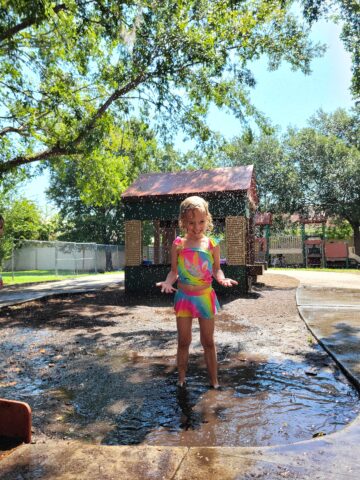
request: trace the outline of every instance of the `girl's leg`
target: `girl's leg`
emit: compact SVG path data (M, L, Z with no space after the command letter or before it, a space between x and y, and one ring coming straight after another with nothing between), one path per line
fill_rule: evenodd
M204 351L204 355L207 368L210 380L210 384L215 388L219 386L218 382L217 373L217 361L216 348L214 340L214 334L215 322L214 318L212 319L205 319L199 318L200 332L200 338Z
M191 329L192 329L192 317L177 317L176 321L177 321L178 340L177 357L178 379L180 385L182 385L185 381L186 372L188 363L189 353L189 348L191 343L192 335Z

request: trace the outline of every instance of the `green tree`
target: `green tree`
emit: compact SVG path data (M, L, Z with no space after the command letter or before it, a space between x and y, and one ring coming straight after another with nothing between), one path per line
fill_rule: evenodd
M124 213L121 197L122 192L143 172L173 170L180 169L181 157L170 144L160 150L157 145L153 131L143 123L133 119L124 125L111 128L109 137L101 144L88 162L82 157L76 162L70 159L62 159L55 162L51 165L51 174L50 187L47 193L59 209L60 223L60 231L58 238L62 240L78 242L96 242L102 244L116 244L124 242ZM111 259L109 254L107 269L111 269Z
M309 215L315 212L320 212L335 219L343 225L349 225L353 233L356 253L360 255L360 137L359 108L353 108L350 113L340 108L331 115L319 110L310 120L310 127L300 130L290 128L281 138L275 133L270 136L264 135L253 137L244 136L225 143L219 153L219 164L227 166L254 164L258 191L260 201L260 209L282 214L282 221L284 221L283 214L302 213Z
M340 108L330 114L325 112L321 109L314 115L310 119L310 126L323 135L328 136L333 136L337 138L349 147L353 147L360 150L360 106L356 106L349 111L348 113L346 109Z
M26 199L16 199L9 204L3 205L2 214L4 218L4 234L1 239L0 246L0 263L5 259L10 257L13 245L18 245L21 240L25 240L38 239L42 226L42 217L41 212L35 203Z
M326 230L326 236L328 239L343 240L348 240L353 234L353 230L351 226L348 221L338 218L334 218L331 223Z
M297 199L299 203L299 210L306 211L314 210L345 220L350 224L353 231L355 250L359 256L360 253L360 151L357 138L353 134L354 128L353 115L340 110L332 114L326 114L319 112L312 120L313 127L300 130L289 135L287 147L289 151L289 155L297 169L299 186L298 191L302 192L301 196ZM289 191L289 195L293 195L293 191Z
M299 187L297 173L294 166L287 155L281 140L276 132L271 135L249 136L246 134L241 137L235 138L231 141L224 144L220 151L219 157L221 165L225 166L248 165L254 165L259 203L261 211L270 211L274 213L294 212L297 206L296 200L296 195L289 195L289 191L296 192Z
M248 65L264 55L268 56L270 68L276 68L283 61L289 62L293 68L309 73L311 59L322 52L322 47L312 44L308 37L308 28L291 12L292 0L77 0L54 1L50 0L3 0L0 5L0 93L2 113L0 120L0 176L21 166L26 167L34 162L51 161L60 157L89 160L109 134L116 120L125 121L130 113L153 119L163 138L178 128L187 136L205 142L212 138L205 121L210 104L230 110L244 122L251 116L263 127L266 122L249 101L249 89L256 84Z
M56 241L61 233L61 226L62 228L60 216L57 212L49 217L43 218L40 226L38 236L38 240L43 241Z

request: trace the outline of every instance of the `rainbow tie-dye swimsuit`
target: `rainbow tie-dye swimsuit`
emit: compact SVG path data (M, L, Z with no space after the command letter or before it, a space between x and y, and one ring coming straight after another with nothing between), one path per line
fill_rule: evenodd
M178 289L175 296L175 311L177 317L186 317L210 319L219 311L220 307L215 292L212 287L213 260L213 249L218 243L217 239L209 238L209 245L207 250L198 248L183 248L183 242L181 237L177 237L173 243L177 246L178 252L178 281L182 284L182 288ZM203 286L204 288L197 291L186 289L186 285L197 286Z

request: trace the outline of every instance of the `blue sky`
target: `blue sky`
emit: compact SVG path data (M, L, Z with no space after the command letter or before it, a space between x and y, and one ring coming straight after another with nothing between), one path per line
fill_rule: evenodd
M320 42L326 44L328 48L323 57L316 59L312 62L312 75L305 75L300 72L293 72L288 64L283 64L277 71L268 72L265 60L253 65L253 70L257 84L251 95L254 104L270 119L272 124L280 126L283 132L289 125L301 128L306 126L308 119L320 108L330 113L340 107L350 108L353 104L350 92L351 74L351 62L350 55L345 51L339 36L342 28L334 24L321 21L313 27L312 39L316 42ZM213 128L217 127L229 138L239 134L240 130L240 125L237 120L221 112L213 112L210 118L210 123Z
M271 121L272 125L278 125L283 132L289 125L301 128L307 125L308 119L320 108L327 112L331 112L340 107L348 109L354 105L349 91L351 79L351 63L350 56L344 49L339 36L341 28L335 24L322 21L313 26L312 40L328 44L328 49L324 56L312 62L312 75L306 76L300 72L292 72L288 65L284 64L276 71L268 72L265 62L259 62L252 67L257 81L257 84L251 95L253 102ZM241 126L238 120L223 112L213 109L209 116L209 125L229 138L241 134ZM37 202L41 208L45 210L46 200L45 193L48 183L47 175L45 174L27 183L21 189L22 195ZM51 206L46 213L51 213Z

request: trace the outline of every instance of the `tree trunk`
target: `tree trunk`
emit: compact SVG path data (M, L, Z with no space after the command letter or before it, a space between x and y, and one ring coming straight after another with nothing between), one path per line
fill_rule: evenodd
M106 261L106 271L113 271L112 254L111 247L107 245L106 245L105 249Z
M359 231L360 226L360 222L350 222L351 226L353 229L353 236L354 240L355 254L359 256L360 256L360 229Z

